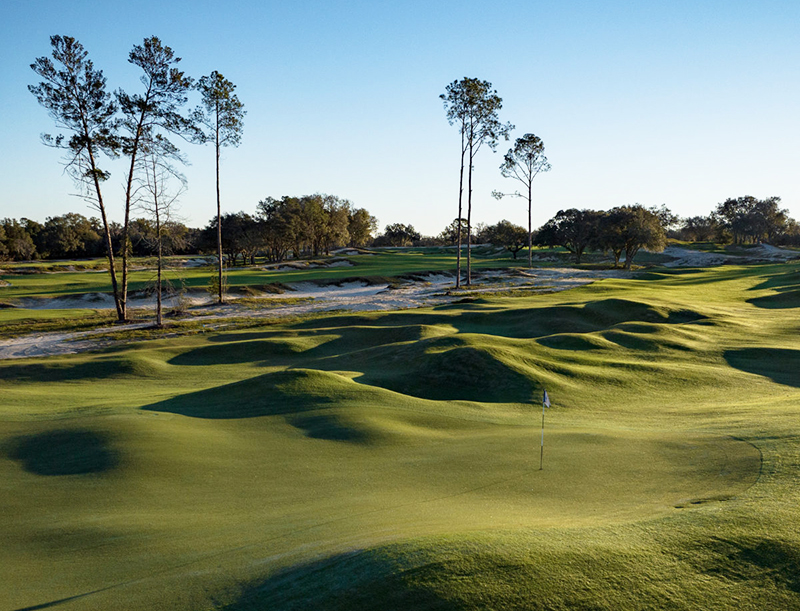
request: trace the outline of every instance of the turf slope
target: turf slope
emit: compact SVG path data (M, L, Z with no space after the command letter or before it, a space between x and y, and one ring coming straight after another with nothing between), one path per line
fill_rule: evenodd
M800 303L790 300L799 270L790 266L762 266L652 274L639 280L608 280L571 292L528 298L494 298L401 313L340 316L240 332L144 343L96 354L0 364L0 567L0 609L481 609L800 608L800 541L797 502L799 377L793 376ZM556 405L548 411L545 470L538 471L539 407L531 402L545 384Z

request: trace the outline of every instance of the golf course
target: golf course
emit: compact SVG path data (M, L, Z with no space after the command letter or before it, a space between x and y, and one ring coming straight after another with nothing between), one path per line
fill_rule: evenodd
M0 610L137 610L580 609L800 609L800 348L800 262L673 269L658 266L559 292L500 291L466 295L439 305L392 311L322 313L204 327L196 321L128 338L121 330L104 348L55 357L0 360ZM386 255L353 257L353 266L308 271L318 281L440 270L447 256ZM19 324L73 327L76 320L109 323L108 315L91 310L26 310L10 307L0 310L3 325L19 334ZM36 285L41 297L68 294L57 275L6 275L3 298ZM73 291L99 290L106 277L85 272ZM552 401L544 416L544 451L540 469L543 389ZM253 285L266 282L253 271ZM488 258L476 266L498 266Z

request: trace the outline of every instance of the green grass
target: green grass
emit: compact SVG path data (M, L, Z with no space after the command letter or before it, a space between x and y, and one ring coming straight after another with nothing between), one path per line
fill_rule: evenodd
M792 301L800 266L793 264L650 272L639 279L609 279L563 293L475 298L468 302L411 311L326 316L247 329L142 342L97 353L0 363L0 538L0 608L248 610L325 609L800 609L800 440L799 301ZM543 471L538 470L542 385L550 393Z

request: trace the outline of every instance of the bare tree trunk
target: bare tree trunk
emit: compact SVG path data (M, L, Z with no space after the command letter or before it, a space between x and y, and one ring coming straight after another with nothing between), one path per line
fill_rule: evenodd
M134 174L136 166L136 161L142 136L142 125L144 121L144 109L140 117L132 148L130 166L126 188L125 211L123 228L121 241L122 259L122 284L120 292L120 305L121 315L120 322L127 321L127 301L128 279L128 242L131 202L133 191Z
M468 203L467 226L467 266L466 285L471 286L471 208L472 186L473 152L473 147L472 140L470 137L469 150L468 185Z
M216 189L217 211L218 271L218 304L224 304L223 283L222 237L221 216L220 183L219 174L220 156L219 121L219 101L216 101L216 121L215 140L216 174Z
M462 141L461 146L461 160L460 169L459 192L458 208L457 229L457 269L456 284L455 288L460 288L461 282L461 258L462 236L461 220L462 216L463 194L463 181L464 161L465 151L463 143L464 141L464 133L462 127L461 137Z
M529 269L532 268L532 221L531 217L532 211L532 198L531 194L532 178L528 183L528 265Z
M111 279L113 295L118 318L119 321L124 320L124 313L121 307L119 295L119 289L117 280L111 235L104 204L102 197L100 183L97 174L92 147L90 145L88 149L94 184L96 193L98 200L98 208L100 212L104 231L104 237L109 265L109 271Z
M157 267L157 325L159 328L163 327L162 306L162 238L159 211L157 200L155 206L157 244L158 248Z

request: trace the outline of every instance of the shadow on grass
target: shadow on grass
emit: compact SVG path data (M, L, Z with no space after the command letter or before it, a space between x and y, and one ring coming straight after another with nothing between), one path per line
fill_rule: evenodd
M737 583L749 581L762 581L784 587L796 593L800 593L800 549L789 542L765 538L733 540L714 538L706 543L706 549L714 554L705 569L707 573L719 575Z
M212 419L244 418L288 414L321 408L333 404L336 400L332 393L327 392L326 383L331 375L309 370L287 370L266 374L245 380L183 395L143 407L144 410L175 413L192 417Z
M747 302L764 309L787 309L800 307L800 290L789 290L771 295L750 299Z
M435 611L458 611L467 608L458 602L445 600L429 590L410 584L403 571L399 571L395 563L374 551L365 551L338 555L327 559L291 568L264 581L246 586L236 600L218 608L218 611L341 611L361 610L390 611L396 610Z
M93 359L86 362L76 364L70 363L52 362L41 364L11 364L0 367L0 380L6 380L30 382L51 382L72 381L84 379L104 379L133 373L130 363L123 360L111 359L104 360Z
M358 382L380 387L403 394L429 400L446 401L462 400L492 403L520 402L525 403L530 401L537 387L535 381L508 365L491 351L463 343L455 337L446 337L440 339L423 341L397 348L384 347L363 356L358 363L344 357L333 361L349 369L354 364L365 370Z
M750 290L760 290L771 289L775 291L775 294L754 298L747 301L747 302L764 309L787 309L800 307L800 271L796 269L792 269L791 271L769 275L766 280L751 288Z
M363 444L373 441L374 437L369 431L350 426L336 414L314 414L316 415L297 416L288 418L288 422L293 426L303 431L307 438Z
M743 371L767 377L780 384L796 387L800 387L800 351L788 349L766 348L748 348L737 350L729 350L724 353L724 357L730 366Z
M226 342L200 347L174 357L168 362L172 365L197 366L218 365L248 363L267 363L273 360L278 359L282 361L302 355L305 348L292 338L280 337L267 337L275 332L267 332L258 339L254 338L255 334L247 334L247 339L242 335L232 335L214 339L218 342Z
M372 316L354 315L302 322L294 326L295 329L307 329L334 328L341 333L346 333L349 326L389 327L450 325L459 333L480 333L522 339L530 339L561 333L579 333L599 331L624 322L660 323L677 324L701 321L707 317L693 310L668 310L654 307L643 302L621 299L604 299L583 304L548 307L526 307L502 308L493 303L478 300L473 303L438 306L429 311L417 312L399 312Z
M49 476L89 474L106 472L115 467L119 461L117 454L110 447L107 435L89 430L57 430L16 438L10 443L7 452L9 458L20 462L25 470L38 475Z

